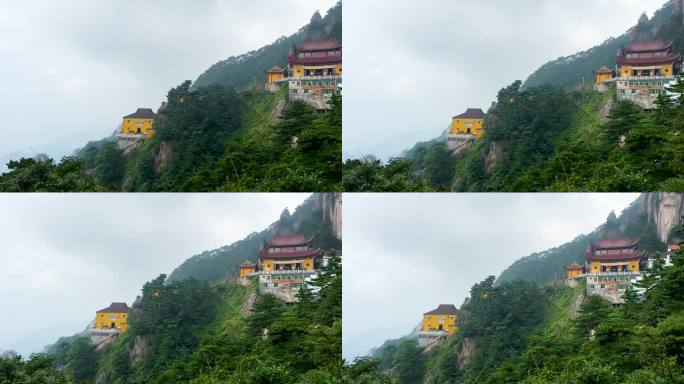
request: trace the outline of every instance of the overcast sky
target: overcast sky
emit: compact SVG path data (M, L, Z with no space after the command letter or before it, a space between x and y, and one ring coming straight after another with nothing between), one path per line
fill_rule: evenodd
M17 350L23 354L38 351L61 336L68 336L83 330L94 317L96 311L106 307L112 302L124 301L131 305L144 283L163 273L169 273L183 261L196 254L230 244L253 232L262 230L277 220L285 206L292 211L309 196L305 194L119 194L6 195L0 197L0 305L3 315L3 325L0 329L0 350Z
M535 70L548 61L594 47L612 36L619 36L636 23L642 11L651 16L666 0L581 0L569 1L547 0L404 0L400 1L386 0L362 1L349 0L344 3L345 72L344 153L349 157L371 154L384 158L411 147L414 143L436 137L449 126L452 116L462 113L469 107L488 109L500 89L518 79L524 80Z
M194 80L205 70L218 61L262 47L285 35L289 36L307 24L314 11L320 10L323 15L337 0L96 0L5 0L0 3L0 71L3 91L0 95L0 113L3 117L1 126L0 159L6 153L31 147L40 150L55 140L74 135L84 140L102 138L116 129L122 116L134 112L137 107L158 108L169 89L188 79Z
M407 335L421 320L422 314L442 304L454 304L459 308L473 285L490 275L497 275L516 260L527 255L561 245L581 234L590 232L603 223L612 209L618 214L637 198L637 194L346 194L344 226L343 345L344 356L349 362L356 356L367 354L370 348L379 346L383 341Z

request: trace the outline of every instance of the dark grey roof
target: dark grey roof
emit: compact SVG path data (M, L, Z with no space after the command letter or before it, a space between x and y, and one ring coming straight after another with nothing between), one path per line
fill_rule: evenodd
M485 115L481 108L468 108L466 112L460 115L454 117L457 118L478 119L484 119Z
M126 303L120 302L114 302L108 307L104 309L97 311L97 313L126 313L130 311L130 309Z
M457 313L457 308L452 304L440 304L437 309L433 310L429 312L425 313L425 315L456 315Z
M130 118L149 119L154 119L156 118L156 114L154 113L152 109L146 108L140 108L134 113L123 117L126 118Z

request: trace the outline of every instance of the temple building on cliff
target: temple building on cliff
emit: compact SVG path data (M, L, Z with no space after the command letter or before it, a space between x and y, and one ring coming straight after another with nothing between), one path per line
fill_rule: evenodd
M305 41L299 46L293 45L288 58L288 72L289 96L291 100L301 100L320 110L330 108L329 102L333 94L338 91L342 81L342 44L336 40L320 40L318 41Z
M448 148L453 151L463 148L472 142L480 138L484 135L484 124L485 114L481 108L469 108L463 113L453 117L451 127L446 139Z
M615 239L604 239L596 243L591 242L584 255L586 261L583 267L575 263L566 268L568 282L572 282L578 279L586 279L586 285L587 295L600 295L614 305L618 305L624 302L623 296L627 289L634 289L633 284L642 278L642 270L646 263L647 253L638 249L639 241L628 238L617 238Z
M313 247L313 238L300 235L291 235L289 236L275 236L269 241L264 241L258 251L258 263L245 262L239 266L239 272L238 281L244 285L249 284L253 276L258 279L260 294L272 294L289 304L297 301L297 295L301 287L309 284L317 275L317 271L325 262L324 253L321 249Z
M97 310L95 319L92 323L90 331L90 336L92 344L97 344L114 336L124 333L128 330L128 322L130 309L126 303L120 302L115 302L108 307L98 311Z
M458 328L456 323L458 316L458 311L454 304L440 304L437 309L424 313L420 331L416 334L420 348L424 347L444 338L457 332Z
M681 69L682 57L672 53L672 42L665 43L661 40L649 40L645 41L633 41L626 47L621 47L614 58L616 65L614 71L608 72L606 66L595 72L596 89L605 90L610 82L615 82L618 100L629 100L646 110L651 110L656 108L655 102L659 94L665 91L666 87L674 82Z

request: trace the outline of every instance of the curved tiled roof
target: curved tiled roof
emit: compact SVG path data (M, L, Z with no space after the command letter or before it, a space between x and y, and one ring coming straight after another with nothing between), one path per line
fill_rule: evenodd
M624 238L607 239L603 239L596 243L591 243L593 249L602 249L621 248L625 248L636 247L640 241L634 240L628 237L622 237Z
M475 119L484 119L485 115L481 108L468 108L467 111L457 116L454 116L454 118Z
M615 59L616 63L620 65L623 64L664 64L676 62L681 60L681 56L665 56L647 57L629 58L622 56L616 56Z
M570 265L565 268L567 269L578 269L582 268L582 266L575 262Z
M97 313L127 313L131 310L130 309L126 303L122 302L114 302L108 307L103 309L96 312Z
M332 50L339 49L343 46L336 40L331 39L329 40L305 41L299 46L295 47L295 51L315 51Z
M626 53L649 52L655 52L659 51L670 50L672 46L672 42L666 43L661 40L651 40L649 41L639 41L633 42L627 47L623 47L623 51Z
M307 245L311 243L312 239L307 237L303 235L294 235L290 236L275 236L266 244L270 247L288 246Z
M156 118L156 114L154 113L152 109L146 108L140 108L134 113L123 117L126 119L130 118L149 119L154 119Z
M456 315L457 313L457 308L452 304L440 304L437 308L431 311L425 313L424 315Z

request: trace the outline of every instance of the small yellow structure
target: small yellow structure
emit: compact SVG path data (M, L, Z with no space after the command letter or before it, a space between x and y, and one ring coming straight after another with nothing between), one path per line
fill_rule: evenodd
M484 121L485 115L481 108L468 108L466 112L452 118L451 135L459 135L464 134L475 135L478 139L482 137L484 133Z
M244 261L239 267L239 277L244 277L256 272L257 270L257 266L256 264L249 261Z
M106 308L96 312L95 328L102 329L116 329L122 332L126 332L128 328L128 320L130 309L126 303L121 303L115 302Z
M266 72L267 74L267 84L272 84L276 82L285 78L286 70L283 69L276 65L273 68Z
M121 130L121 135L143 135L147 137L152 137L154 134L154 124L156 119L156 115L151 108L140 108L134 113L123 117L123 122Z
M446 331L449 336L457 332L457 327L456 323L457 319L457 308L452 304L440 304L437 309L424 313L421 331L425 332L442 331Z
M583 270L582 266L576 263L574 263L566 267L567 278L568 280L573 279L582 275L583 274Z
M595 83L596 85L600 85L607 81L611 80L613 77L613 71L605 66L603 66L598 70L594 72L595 78Z

